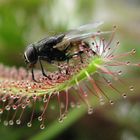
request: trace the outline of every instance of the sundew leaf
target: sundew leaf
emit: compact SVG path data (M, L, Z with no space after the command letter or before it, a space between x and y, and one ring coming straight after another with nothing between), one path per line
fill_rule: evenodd
M82 102L86 104L89 115L93 113L93 107L90 99L97 98L100 104L104 104L106 102L113 104L113 100L106 91L108 89L112 90L117 95L123 96L125 99L126 97L129 89L131 92L135 89L133 85L126 86L121 78L122 74L120 67L125 66L140 66L139 64L132 63L129 61L122 62L122 58L126 58L132 56L136 53L135 48L128 52L121 54L116 54L114 53L119 46L119 41L114 45L112 42L115 32L115 26L111 33L109 41L105 41L103 32L99 32L95 33L95 35L83 40L77 41L71 44L84 52L80 57L79 55L72 57L69 63L63 62L58 67L59 71L51 72L47 76L51 78L43 77L41 72L36 70L35 77L38 82L34 82L30 73L28 73L26 69L22 68L16 69L15 67L11 68L6 67L2 65L0 67L0 105L1 103L0 114L1 114L0 118L3 122L5 126L10 125L14 125L15 122L18 126L19 125L26 122L28 127L32 127L32 123L35 116L35 112L38 104L40 104L38 119L40 123L40 128L44 130L47 118L47 112L50 108L50 101L55 100L58 102L57 108L59 113L59 117L58 121L62 123L68 114L68 110L72 107L79 106ZM32 107L31 112L26 121L22 121L26 113L27 109ZM117 82L119 83L119 90L115 86ZM12 112L6 117L1 117L4 115L9 113L7 112ZM128 90L124 89L124 84L128 89ZM117 66L119 69L115 70ZM104 91L104 86L106 89ZM98 75L98 78L95 76Z

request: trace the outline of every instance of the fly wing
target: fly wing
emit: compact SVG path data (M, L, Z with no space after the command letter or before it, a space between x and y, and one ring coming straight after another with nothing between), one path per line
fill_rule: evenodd
M100 21L101 22L97 22L91 23L77 27L76 29L71 30L68 32L66 34L67 37L78 34L88 32L94 31L92 30L98 27L104 23Z
M101 35L108 34L112 33L112 31L106 31L104 32L92 32L80 34L73 35L73 36L66 37L63 39L67 39L65 40L70 42L71 40L72 42L81 40L92 37L93 36L97 36Z
M57 48L63 45L63 44L67 44L68 43L77 41L92 37L93 36L95 36L105 34L111 33L110 31L106 32L96 32L94 31L95 29L96 28L103 24L103 22L94 22L96 23L92 23L84 25L83 25L77 28L66 33L65 34L64 32L65 36L62 42L59 43L54 47Z

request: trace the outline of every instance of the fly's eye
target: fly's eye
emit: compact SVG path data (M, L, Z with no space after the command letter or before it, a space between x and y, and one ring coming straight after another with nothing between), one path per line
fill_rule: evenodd
M30 63L30 61L28 51L28 47L27 49L24 53L24 62L26 63Z
M29 45L26 50L24 54L25 62L28 63L35 64L37 61L38 57L37 52L35 48L35 47L32 46L34 45Z
M28 63L27 59L26 58L25 53L24 56L24 62L27 63Z

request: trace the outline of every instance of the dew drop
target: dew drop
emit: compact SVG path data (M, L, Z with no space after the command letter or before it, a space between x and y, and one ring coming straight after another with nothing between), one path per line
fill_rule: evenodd
M122 70L118 71L118 75L122 75L122 71L120 71Z
M134 49L132 49L131 54L135 54L136 52L136 50Z
M9 125L13 125L14 124L13 120L10 120L9 123Z
M125 63L127 64L125 65L130 65L130 61L129 61Z
M46 103L48 101L47 98L43 98L43 102Z
M15 95L13 95L13 99L16 99L17 96Z
M12 106L13 110L16 110L18 108L16 107L18 106L14 105Z
M6 93L6 89L3 89L3 93Z
M36 94L33 94L32 98L35 99L37 98ZM36 91L33 92L36 93Z
M10 98L13 98L13 94L10 94Z
M114 105L114 101L112 100L109 101L111 105Z
M99 102L100 100L100 105L104 105L105 103L105 102L103 98L100 98Z
M93 113L93 107L89 107L88 109L88 113L89 115Z
M134 87L132 86L129 87L130 91L134 91Z
M5 126L8 126L8 121L6 120L3 122Z
M111 84L111 80L107 80L107 83L110 84Z
M5 105L5 108L8 112L10 110L10 106L8 104L6 107Z
M16 107L18 106L14 105L12 106L13 110L16 110L18 108Z
M26 99L26 103L29 104L30 103L30 99Z
M32 125L31 121L30 123L29 121L27 124L28 127L31 127Z
M19 93L18 95L17 93L16 98L19 99L20 97Z
M28 89L31 89L31 86L28 86Z
M42 116L39 116L38 119L38 121L42 121Z
M17 125L21 124L21 120L17 119L19 120L16 120L16 123Z
M124 92L122 95L124 99L128 97L127 96Z
M3 112L3 109L0 109L0 114L4 113Z
M71 108L74 108L75 106L74 102L71 102L70 104Z
M41 128L43 130L45 127L44 123L43 125L42 123L40 126L40 130Z
M22 109L25 109L26 106L23 104L22 105Z
M6 98L3 97L2 100L4 102L6 102Z
M63 122L63 118L61 117L58 119L59 123L62 123Z

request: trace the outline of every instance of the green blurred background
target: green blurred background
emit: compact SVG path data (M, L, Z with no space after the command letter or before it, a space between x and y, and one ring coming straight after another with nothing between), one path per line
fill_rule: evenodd
M108 29L112 29L112 25L117 25L117 36L121 43L121 49L128 51L136 47L137 53L132 61L136 61L140 60L140 0L95 0L27 0L0 0L0 62L7 65L12 66L25 66L23 59L23 53L25 48L28 44L36 41L48 35L53 35L76 27L80 25L95 21L105 21L104 30ZM90 116L86 115L81 115L81 118L69 127L63 131L58 135L52 137L57 140L124 140L140 140L140 104L139 102L140 96L137 96L125 101L124 100L119 102L113 107L108 106L100 107L96 110L94 114ZM41 131L36 129L36 126L30 129L25 126L19 129L18 127L4 127L1 122L0 129L0 139L7 140L24 140L29 139L37 133L34 132L40 133ZM137 68L133 73L132 77L138 77L137 80L138 80L140 73Z

